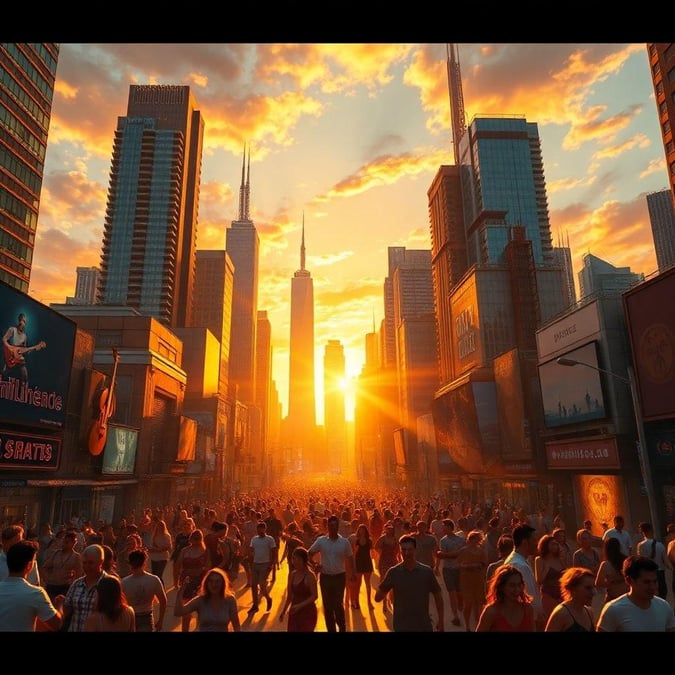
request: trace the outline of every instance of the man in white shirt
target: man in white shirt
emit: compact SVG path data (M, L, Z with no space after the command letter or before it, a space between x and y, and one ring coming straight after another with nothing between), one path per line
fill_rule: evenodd
M0 582L0 631L19 631L30 632L35 631L38 618L47 629L58 630L62 624L61 604L64 596L59 597L58 608L51 601L44 588L29 583L28 578L31 568L36 566L37 545L33 541L20 540L5 551L8 568L8 577Z
M320 563L317 569L320 573L319 580L327 631L336 633L336 625L340 632L346 631L346 621L344 605L344 599L347 577L352 581L356 580L352 546L348 540L338 533L340 520L337 515L331 515L327 522L328 533L317 538L309 549L309 556L310 562L315 563L314 557L320 553Z
M614 527L608 529L603 533L602 540L604 541L612 537L613 537L619 540L621 547L621 551L627 556L632 555L632 537L624 528L625 522L622 515L616 515L614 518Z
M665 570L671 567L666 554L666 550L664 544L655 540L653 526L647 522L641 522L638 527L644 538L637 545L637 554L654 560L658 564L657 576L658 588L657 595L663 599L667 599L667 586Z
M271 610L272 600L267 584L267 580L272 570L278 564L278 549L275 538L267 533L267 524L262 520L257 523L257 535L251 538L249 546L249 555L252 561L252 578L251 583L253 604L249 610L249 614L257 613L259 596L265 596L267 605L266 609L267 613Z
M623 563L623 572L629 587L629 591L604 605L597 624L597 632L675 632L675 616L669 603L656 595L658 566L656 562L644 556L629 556Z

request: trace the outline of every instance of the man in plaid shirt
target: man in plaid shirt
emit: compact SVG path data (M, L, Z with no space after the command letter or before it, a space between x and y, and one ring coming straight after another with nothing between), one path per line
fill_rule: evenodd
M97 597L97 585L100 579L108 575L103 569L104 550L100 544L91 544L85 548L81 555L82 566L84 575L74 580L68 590L63 603L64 622L68 627L68 632L82 632L86 618L95 608Z

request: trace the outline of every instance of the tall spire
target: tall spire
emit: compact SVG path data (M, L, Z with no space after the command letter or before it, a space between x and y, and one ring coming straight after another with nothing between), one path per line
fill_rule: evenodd
M250 203L250 144L249 142L248 162L247 167L247 171L245 193L245 220L250 222L250 211L249 209Z
M245 182L245 171L246 149L246 144L244 144L244 151L242 165L242 170L240 190L239 199L239 209L238 220L241 221L245 220L245 215L247 211L248 207L247 202Z
M303 212L302 229L301 250L300 254L301 258L301 264L300 269L305 271L305 229L304 214L304 210Z
M459 167L459 147L460 141L466 131L466 124L459 56L458 45L454 44L452 45L446 44L447 62L447 67L450 101L452 125L452 137L455 165Z

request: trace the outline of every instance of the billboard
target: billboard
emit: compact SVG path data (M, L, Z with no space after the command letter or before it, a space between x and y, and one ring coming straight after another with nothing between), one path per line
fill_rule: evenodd
M644 420L655 420L675 417L675 335L675 266L653 278L623 293L624 311L627 322L638 390Z
M436 434L436 439L440 463L444 452L448 454L451 460L465 471L471 473L482 473L488 471L499 459L499 448L500 444L495 382L469 381L436 397L432 403L432 412Z
M39 426L58 430L64 428L76 332L76 323L6 284L0 281L0 330L3 340L0 369L0 421L30 426Z
M178 433L177 454L176 461L195 461L197 431L198 425L197 420L184 416L179 416L178 421Z
M532 453L531 448L530 427L524 400L519 349L514 349L495 358L493 364L502 447L502 459L511 461L531 458Z
M134 472L138 439L138 430L112 424L107 424L107 437L103 453L102 474L130 474Z
M595 341L563 354L565 358L576 360L591 367L580 365L572 367L561 365L554 359L539 366L539 375L544 413L544 420L546 428L553 428L607 417L602 389L600 374L596 369L598 365Z

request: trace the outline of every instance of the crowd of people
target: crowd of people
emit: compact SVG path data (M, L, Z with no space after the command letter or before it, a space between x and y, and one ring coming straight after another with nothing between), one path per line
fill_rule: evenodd
M665 574L675 566L675 524L669 524L666 541L658 541L650 523L639 523L639 536L631 536L620 513L600 536L586 520L569 541L566 524L546 507L534 515L501 502L488 505L415 499L403 491L372 495L357 489L298 490L243 496L213 502L145 508L138 518L134 512L114 523L72 522L53 531L48 523L28 536L20 522L2 530L0 558L0 631L149 632L164 630L168 603L166 583L176 591L173 613L183 632L240 632L240 609L249 615L272 610L271 585L279 581L285 586L278 619L289 632L315 632L321 609L327 632L347 632L346 608L359 611L364 592L368 611L390 612L393 632L445 631L446 621L466 632L560 632L675 631L675 618ZM238 597L233 589L238 580L245 590ZM599 612L594 599L599 592L603 595ZM670 591L675 601L675 580Z

